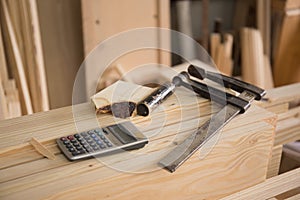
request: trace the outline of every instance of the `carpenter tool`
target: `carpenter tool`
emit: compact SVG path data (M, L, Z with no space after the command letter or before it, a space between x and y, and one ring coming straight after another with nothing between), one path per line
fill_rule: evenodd
M214 115L179 145L162 159L160 160L159 164L169 171L174 172L180 166L211 138L213 136L219 131L231 120L240 113L244 113L250 106L251 103L254 99L259 100L266 94L265 90L239 80L212 72L208 72L201 68L191 65L190 64L188 71L191 75L202 80L205 78L209 79L228 88L230 88L240 93L238 96L235 96L197 81L187 78L187 74L185 74L185 79L178 80L177 79L178 84L192 90L203 97L208 98L225 105L218 113Z
M171 95L174 93L176 87L180 85L181 80L185 80L186 79L185 75L184 75L180 73L181 74L179 74L173 78L172 82L167 82L154 91L148 96L144 99L138 103L137 108L137 114L143 116L147 116L157 107L165 100Z

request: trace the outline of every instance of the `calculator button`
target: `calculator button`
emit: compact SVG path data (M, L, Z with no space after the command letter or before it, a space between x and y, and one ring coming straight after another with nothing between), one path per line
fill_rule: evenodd
M81 135L83 136L87 136L87 133L86 132L82 132Z
M106 139L104 135L101 135L100 138L103 139L101 140Z
M76 138L79 138L81 136L78 134L74 134L75 139Z
M66 137L70 140L74 140L74 136L72 135L70 135Z
M100 147L96 146L92 148L95 150L99 150L99 148Z
M94 141L90 139L85 140L89 143L92 143Z
M92 138L96 138L96 135L94 133L90 135Z
M89 147L84 149L88 152L92 152L93 151L91 147Z
M71 144L67 144L66 146L68 149L73 147Z
M111 143L107 143L106 144L108 147L112 147L112 144Z
M91 143L90 146L93 147L97 146L96 143Z
M81 145L77 142L72 144L76 147L80 146Z
M61 137L60 140L62 141L66 141L69 140L65 137Z
M82 145L86 145L87 143L87 142L83 140L84 141L80 141L81 146Z
M100 140L95 142L99 145L103 144L103 142L101 142Z
M73 142L71 143L76 143L78 141L74 139L73 139L69 141Z
M89 131L88 132L89 135L94 134L93 130L91 130Z
M83 154L86 153L83 149L81 150L79 150L79 154Z
M95 141L99 141L100 139L97 137L94 138Z
M79 152L75 151L73 152L72 153L73 156L79 155Z
M82 150L84 149L80 146L77 146L76 149L78 150Z
M70 153L71 152L74 152L76 150L73 148L69 148Z
M108 143L110 142L106 139L102 140L106 143Z
M103 144L101 144L100 147L102 149L106 148L107 147Z
M68 145L66 144L70 144L70 142L68 141L63 141L63 144Z

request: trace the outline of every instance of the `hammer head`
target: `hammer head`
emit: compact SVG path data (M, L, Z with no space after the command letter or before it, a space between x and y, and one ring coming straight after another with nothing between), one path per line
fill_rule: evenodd
M177 75L178 76L173 77L172 82L176 87L181 86L182 84L182 82L189 82L190 78L188 73L184 71L182 71L182 72Z

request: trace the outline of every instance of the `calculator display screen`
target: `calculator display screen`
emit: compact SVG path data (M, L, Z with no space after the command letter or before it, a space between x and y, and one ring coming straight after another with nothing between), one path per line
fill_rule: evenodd
M125 144L136 141L136 137L135 139L130 132L125 128L120 125L116 125L114 126L108 127L108 128L113 135L117 138L124 144Z

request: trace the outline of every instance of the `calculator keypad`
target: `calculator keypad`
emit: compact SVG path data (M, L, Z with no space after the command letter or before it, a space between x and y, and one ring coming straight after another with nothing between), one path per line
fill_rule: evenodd
M124 122L122 123L113 125L102 128L98 128L62 137L56 140L58 146L62 151L65 156L70 160L77 160L90 157L110 154L120 152L120 150L131 150L138 149L144 147L148 143L148 139L130 122Z
M80 155L83 154L95 152L100 150L101 149L111 148L114 146L110 140L106 137L102 130L98 129L94 129L96 130L91 130L87 132L83 132L78 134L70 135L66 137L61 137L60 139L63 143L66 149L74 156Z

